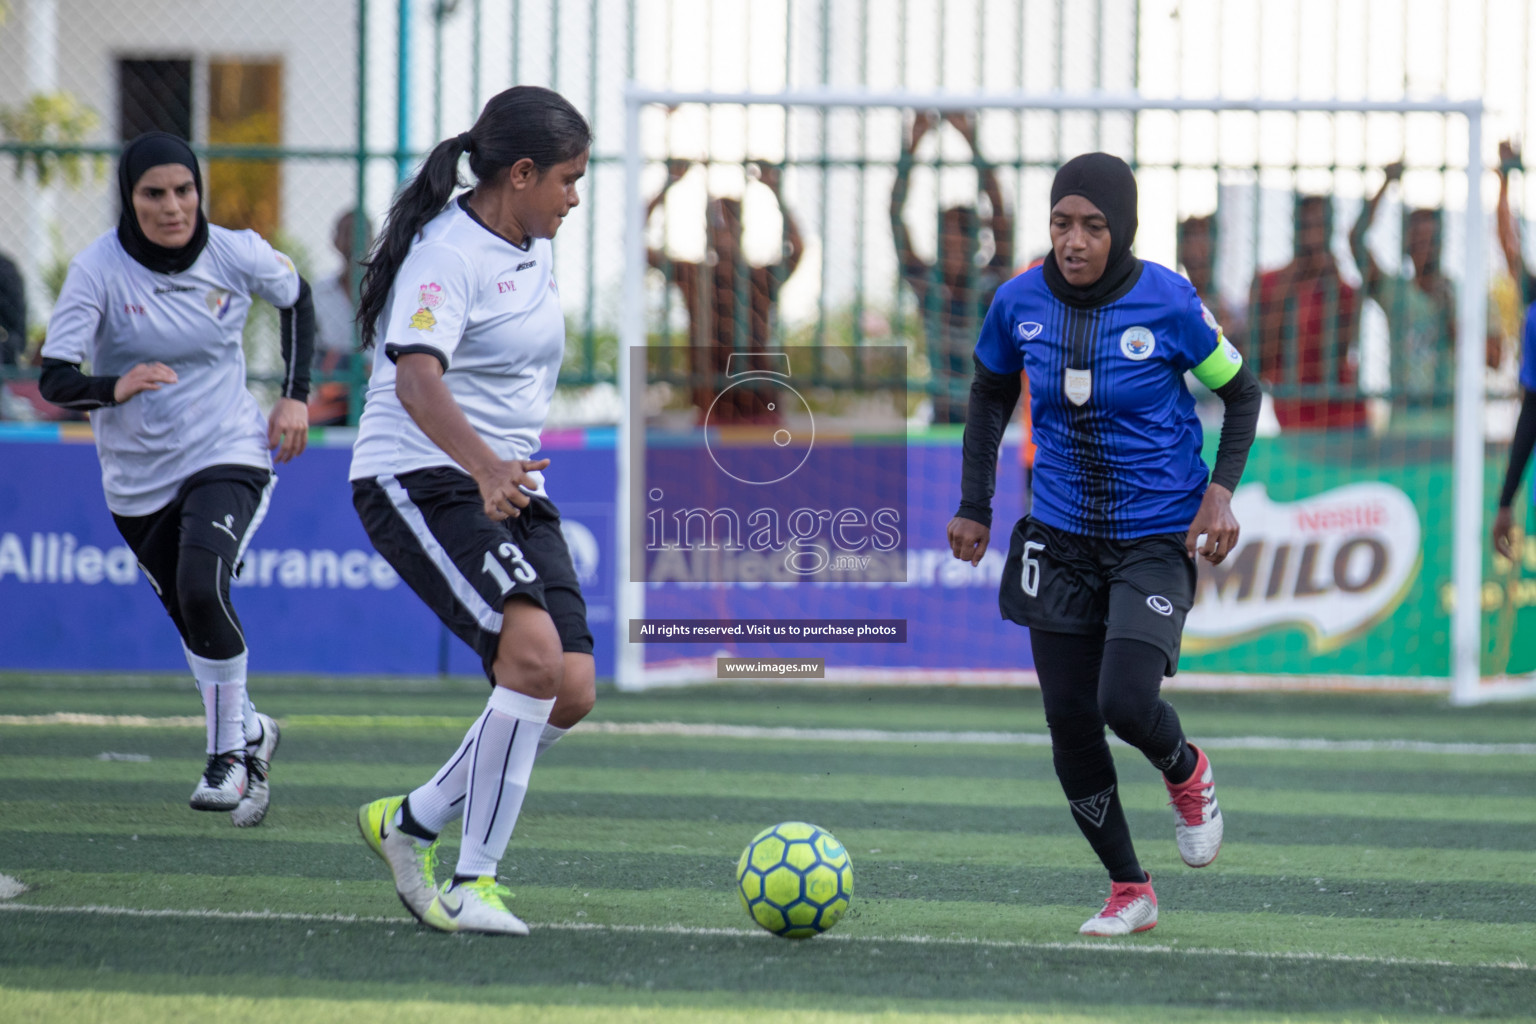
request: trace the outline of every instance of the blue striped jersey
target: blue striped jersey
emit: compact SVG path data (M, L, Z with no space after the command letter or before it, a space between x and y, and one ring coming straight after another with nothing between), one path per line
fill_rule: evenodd
M1012 279L997 291L981 331L975 354L986 367L999 374L1028 373L1033 434L1038 449L1034 467L1032 516L1055 528L1087 536L1126 539L1187 529L1201 503L1209 472L1201 456L1203 433L1182 374L1203 363L1222 344L1220 329L1187 280L1159 264L1143 261L1139 277L1124 295L1100 307L1079 310L1054 297L1038 268Z

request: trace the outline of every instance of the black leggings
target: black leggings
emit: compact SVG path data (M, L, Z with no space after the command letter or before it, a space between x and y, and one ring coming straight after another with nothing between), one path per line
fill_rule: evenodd
M241 543L258 515L269 472L252 468L218 466L194 475L185 483L171 503L148 517L113 517L189 650L202 658L224 661L246 652L245 638L230 599L231 581Z
M1122 740L1137 748L1162 772L1177 772L1190 758L1176 711L1159 694L1167 658L1152 644L1132 639L1105 640L1103 636L1029 630L1050 735L1055 769L1079 826L1115 881L1140 882L1146 877L1138 864L1118 794L1116 768L1103 730L1107 724Z

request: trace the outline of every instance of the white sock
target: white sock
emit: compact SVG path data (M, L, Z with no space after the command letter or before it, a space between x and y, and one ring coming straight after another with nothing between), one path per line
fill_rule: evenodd
M243 749L247 741L246 710L250 703L246 691L247 652L243 652L234 658L219 660L203 658L187 650L186 656L203 699L207 734L207 751L210 755Z
M493 876L510 838L525 796L539 740L555 702L554 698L540 700L499 686L494 687L485 712L478 724L469 758L468 784L464 808L463 838L455 874L462 876Z
M562 728L546 723L539 740L535 758L540 757L552 746L571 730L567 728Z
M469 759L474 739L490 711L488 707L469 729L459 747L432 779L409 794L408 801L413 818L424 828L438 834L450 823L461 815L468 785Z
M242 714L244 738L247 745L253 744L262 739L264 728L247 691Z
M469 730L458 748L431 780L411 792L408 799L412 815L416 822L429 831L439 833L462 814L468 784L469 754L488 708ZM539 738L535 758L541 757L550 747L571 730L546 723ZM395 825L399 826L401 814L397 811Z

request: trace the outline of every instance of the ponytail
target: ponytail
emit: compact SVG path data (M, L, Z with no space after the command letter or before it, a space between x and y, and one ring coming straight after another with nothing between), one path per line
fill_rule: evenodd
M366 264L356 318L359 323L363 350L374 345L378 318L383 314L395 278L409 251L413 239L447 204L455 189L464 185L458 174L458 161L465 149L466 133L440 142L432 151L419 172L397 196L388 214L382 235Z
M591 147L591 131L587 122L566 99L549 89L519 85L491 97L471 130L437 143L412 181L397 196L389 212L382 235L369 260L362 281L357 316L364 350L375 344L378 319L385 313L390 290L417 234L449 203L455 189L467 184L458 177L458 160L466 153L477 184L488 184L521 159L531 159L540 173L557 164L576 158Z

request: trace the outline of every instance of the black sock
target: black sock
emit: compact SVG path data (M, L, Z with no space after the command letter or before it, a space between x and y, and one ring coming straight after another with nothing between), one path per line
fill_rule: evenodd
M429 842L437 839L437 834L428 830L415 819L411 812L408 797L401 805L401 816L400 831L412 836Z
M1177 750L1163 762L1154 761L1153 765L1161 770L1168 782L1174 785L1180 785L1188 781L1193 775L1198 763L1198 753L1181 737Z

